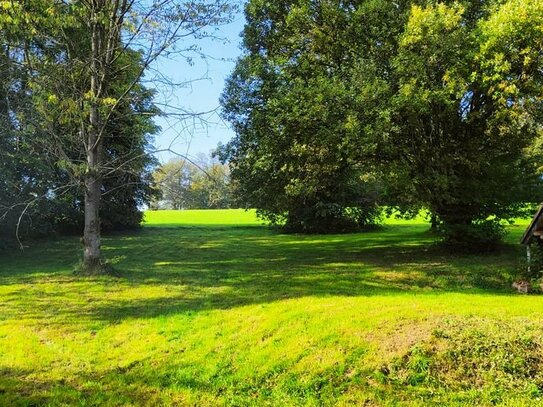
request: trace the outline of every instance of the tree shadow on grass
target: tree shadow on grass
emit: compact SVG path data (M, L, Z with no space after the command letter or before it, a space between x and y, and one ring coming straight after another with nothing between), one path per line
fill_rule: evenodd
M419 294L476 290L507 295L519 250L510 246L500 253L481 255L451 255L433 244L433 238L425 232L425 227L389 227L379 231L350 235L307 236L297 235L278 235L265 228L206 228L146 229L137 234L104 239L104 248L107 256L116 262L117 278L84 279L61 273L0 275L0 284L34 284L33 291L26 287L13 291L4 303L11 316L37 318L44 313L54 313L57 321L95 320L115 323L130 318L149 318L204 310L223 309L303 297L396 295L414 293ZM67 242L48 248L48 256L43 257L45 271L68 250L74 242ZM139 298L133 295L126 299L115 295L115 290L122 291L149 289L154 287L162 289L161 293ZM113 295L106 297L87 289L93 284L109 287ZM55 291L40 292L39 284L45 282L63 287Z
M344 263L333 270L321 271L308 264L298 269L293 267L283 272L266 270L245 272L241 274L224 273L213 269L201 270L197 273L185 273L182 282L188 289L182 293L157 298L123 301L107 304L99 304L90 311L93 317L111 322L119 322L126 318L149 318L195 311L226 309L249 305L270 303L278 301L306 297L356 297L418 295L434 295L447 292L486 292L493 295L511 295L510 291L504 289L509 276L507 270L496 273L487 268L481 268L469 274L459 271L447 264L435 263L435 257L428 255L426 264L423 259L414 264L408 263L417 270L398 272L393 270L374 272L372 269L375 264L382 264L384 260L380 259L366 267L357 268L359 263ZM402 264L401 256L402 250L395 256L396 264ZM165 272L173 279L180 278L175 273Z
M435 295L447 292L478 293L507 296L513 294L507 289L521 250L509 245L501 253L480 255L451 255L435 245L423 227L395 227L354 235L311 236L279 235L265 228L205 228L145 229L137 234L112 236L103 240L107 258L115 260L119 277L84 278L71 275L69 271L81 248L75 238L36 246L23 254L0 258L0 319L27 320L29 325L41 329L54 325L64 334L71 330L91 338L94 329L132 319L156 318L232 308L306 297L357 297L390 296ZM228 365L216 367L216 377L194 374L194 370L181 365L182 358L170 353L165 364L153 364L143 359L122 367L109 367L100 371L76 372L67 368L65 379L47 379L47 372L26 371L0 367L0 405L162 405L161 395L184 390L210 400L228 391L248 394L252 389L241 383L227 383L228 378L234 380ZM254 388L261 388L267 378L255 376Z
M158 372L143 361L124 367L112 367L106 370L83 372L67 372L63 379L49 379L46 372L8 368L0 367L0 406L20 406L91 405L95 406L104 405L163 405L161 398L161 393L166 388L189 389L200 394L212 394L216 391L211 384L195 377L173 378L167 367Z
M148 360L138 360L126 366L114 366L88 371L76 372L72 370L65 372L63 379L54 379L48 378L47 372L5 368L0 365L0 406L73 406L77 405L100 406L118 406L200 405L199 400L205 405L223 405L225 400L230 400L230 405L255 405L255 396L258 391L260 399L265 399L270 395L268 391L259 391L269 385L279 371L278 369L244 378L236 378L234 370L228 361L224 361L203 372L195 371L193 363L181 362L173 358L166 363L157 365ZM193 399L190 403L182 402L183 398L175 397L183 393L190 393ZM318 396L318 390L313 389L313 393ZM237 398L238 404L231 401ZM299 399L304 400L304 394Z

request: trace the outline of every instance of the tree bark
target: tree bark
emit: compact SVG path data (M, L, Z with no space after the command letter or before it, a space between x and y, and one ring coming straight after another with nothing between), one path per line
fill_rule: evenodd
M86 141L87 169L84 179L85 187L85 221L83 241L84 245L83 272L93 274L102 272L101 234L100 221L100 212L102 181L101 171L103 142L101 135L101 121L99 105L99 101L105 86L105 73L106 65L103 59L105 56L104 52L105 28L102 22L97 17L105 4L103 0L99 0L92 10L93 14L91 18L91 46L92 58L90 66L91 71L90 84L91 96L89 118L89 124Z
M101 239L100 220L99 213L101 197L101 181L100 176L96 173L89 173L85 178L85 214L84 237L84 252L83 265L84 271L92 273L101 271L102 264L101 261Z

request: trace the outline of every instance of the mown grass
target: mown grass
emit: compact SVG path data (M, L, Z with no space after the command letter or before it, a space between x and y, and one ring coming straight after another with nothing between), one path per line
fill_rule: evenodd
M23 253L0 254L0 405L236 405L541 405L543 401L543 297L515 295L510 286L523 253L517 242L525 225L511 226L507 245L498 253L483 255L449 255L436 246L424 220L408 221L388 220L382 229L361 234L316 236L283 235L260 225L253 212L235 211L148 212L145 227L138 233L106 237L104 244L105 255L115 263L116 277L83 278L71 274L81 246L76 238L37 243Z

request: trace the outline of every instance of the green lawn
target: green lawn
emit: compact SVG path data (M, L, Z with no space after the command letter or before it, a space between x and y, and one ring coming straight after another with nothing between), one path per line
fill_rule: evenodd
M371 405L543 405L543 296L514 294L509 288L523 253L517 242L527 222L510 228L507 247L497 255L448 255L436 246L423 220L403 221L388 220L382 229L362 234L318 236L282 235L260 224L253 212L233 211L148 212L145 226L140 232L104 238L105 255L115 264L117 277L83 278L71 274L81 248L77 238L37 243L23 253L16 252L0 255L0 405L115 405L236 405Z

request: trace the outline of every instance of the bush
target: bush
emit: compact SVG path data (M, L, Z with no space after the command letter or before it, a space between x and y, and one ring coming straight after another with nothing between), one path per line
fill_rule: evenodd
M381 216L381 210L375 206L373 207L344 207L338 204L332 203L325 203L319 202L313 206L290 211L286 217L283 228L286 232L293 233L346 233L359 231L365 228L376 225L379 221Z
M442 238L442 241L444 245L454 250L471 252L488 251L495 250L502 241L506 233L505 227L498 219L488 219L483 221L474 221L466 223L455 224L440 222L437 229Z

